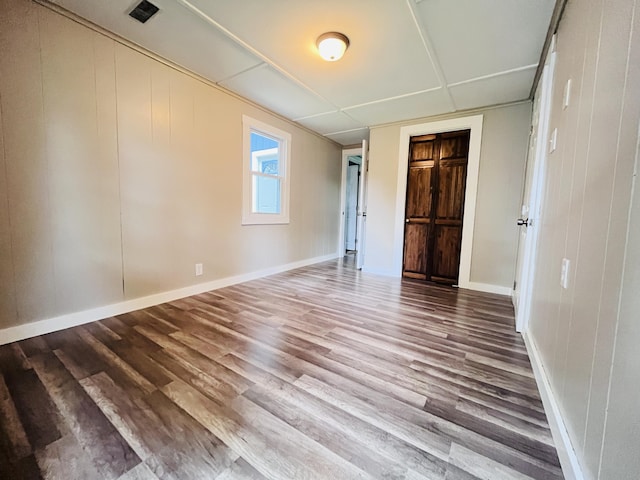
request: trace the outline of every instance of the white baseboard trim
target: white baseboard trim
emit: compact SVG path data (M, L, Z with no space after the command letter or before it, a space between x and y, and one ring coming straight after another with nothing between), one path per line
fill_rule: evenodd
M0 330L0 345L6 344L57 331L148 307L236 284L326 261L336 259L337 253L303 260L240 275L219 279L174 290L151 295L82 311L11 327Z
M508 287L499 286L497 285L489 284L474 282L469 282L464 286L460 285L460 287L472 290L477 291L502 295L508 296L511 295L512 289Z
M542 363L538 350L533 339L529 336L527 332L523 332L523 336L532 366L534 374L541 396L544 407L558 454L565 480L586 480L573 447L561 413Z

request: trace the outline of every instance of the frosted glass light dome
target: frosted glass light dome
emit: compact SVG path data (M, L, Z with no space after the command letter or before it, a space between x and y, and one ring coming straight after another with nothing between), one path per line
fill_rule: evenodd
M341 59L349 45L349 39L343 34L336 32L328 32L317 38L317 46L320 56L327 61L336 61Z

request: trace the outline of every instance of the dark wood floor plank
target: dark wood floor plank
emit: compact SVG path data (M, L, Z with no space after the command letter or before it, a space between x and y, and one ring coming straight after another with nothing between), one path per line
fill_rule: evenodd
M63 421L61 416L40 379L34 370L24 363L22 352L17 344L0 346L0 370L4 377L4 382L15 407L23 429L26 434L30 444L34 449L44 447L62 437L61 425Z
M156 389L156 385L137 370L135 364L128 363L132 356L138 359L139 350L131 346L127 341L121 338L115 339L111 336L103 337L103 341L107 341L110 345L118 347L123 343L129 344L129 349L124 349L124 355L120 356L114 351L109 348L86 329L83 327L77 327L79 337L109 366L106 370L110 377L115 379L124 385L129 385L139 390L142 395L150 393ZM161 372L154 372L150 375L154 378Z
M33 337L19 342L20 347L26 356L28 357L43 353L46 353L50 351L50 349L43 337Z
M150 360L150 356L155 352L160 351L155 349L151 350L145 350L140 348L136 348L125 339L117 342L113 342L110 346L110 350L127 365L138 375L143 378L140 380L134 376L134 380L149 393L155 388L149 388L148 384L158 388L170 383L171 379Z
M155 448L152 456L144 461L159 478L180 480L185 478L204 479L214 478L223 472L238 458L237 454L214 433L207 429L195 418L183 409L179 408L173 401L160 391L155 391L144 400L158 417L169 438L162 447Z
M83 327L86 331L92 335L95 339L104 344L108 344L112 342L121 340L122 338L116 333L112 330L107 327L104 323L100 322L92 322L94 323L85 324Z
M73 434L67 434L58 440L37 451L36 456L41 473L44 478L59 479L98 479L105 478L104 472L100 470L93 460L92 455L88 455L83 446ZM118 472L113 472L111 476L106 478L117 478Z
M117 431L56 356L51 354L45 354L30 358L33 366L45 386L46 390L61 413L70 429L103 476L110 478L116 478L140 463L140 459Z
M507 466L487 458L461 446L454 443L451 450L450 463L465 472L479 478L485 478L493 480L510 480L514 479L523 480L528 478L528 476L513 470Z
M16 461L4 461L0 462L0 478L5 479L14 479L37 480L43 478L43 474L33 454ZM2 459L3 454L0 454L0 459Z
M370 275L354 269L352 257L298 269L109 318L97 322L0 347L0 478L83 478L135 480L184 479L337 479L363 478L451 480L563 479L523 339L514 329L513 307L507 297L428 284L419 281Z
M90 347L79 339L78 329L68 329L44 335L44 338L51 350L63 352L58 356L63 362L68 371L77 379L85 378L85 377L105 370L107 366L100 357L96 356Z
M159 477L155 475L145 463L141 463L120 477L118 480L159 480Z
M6 455L5 462L9 462L10 460L17 461L31 454L33 450L25 432L16 407L2 376L0 374L0 450Z

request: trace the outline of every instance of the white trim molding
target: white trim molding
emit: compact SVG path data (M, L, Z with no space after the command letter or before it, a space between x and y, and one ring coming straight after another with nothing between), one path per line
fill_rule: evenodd
M471 261L479 169L483 120L483 115L475 115L401 127L396 195L396 204L393 251L393 264L394 276L402 276L402 270L404 243L405 211L409 147L411 137L422 135L469 129L470 135L463 223L461 253L458 284L460 288L474 289L474 284L470 282Z
M564 477L567 480L586 480L572 444L558 404L543 366L540 355L534 340L527 332L523 332L523 337L531 363L534 375L541 397L556 449L558 454Z
M0 345L6 344L84 324L129 312L176 300L190 296L272 275L337 258L336 253L295 262L235 276L223 278L170 291L155 294L135 299L68 314L7 328L0 330Z
M468 282L466 287L462 287L470 290L501 295L510 296L512 292L511 288L497 285L489 284L474 282Z

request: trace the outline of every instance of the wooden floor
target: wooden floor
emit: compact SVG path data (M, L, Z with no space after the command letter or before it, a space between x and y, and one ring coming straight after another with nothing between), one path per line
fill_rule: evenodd
M507 298L363 274L341 259L242 284L9 345L0 348L0 478L105 479L367 479L560 479L562 474L523 342L514 331L513 310Z

